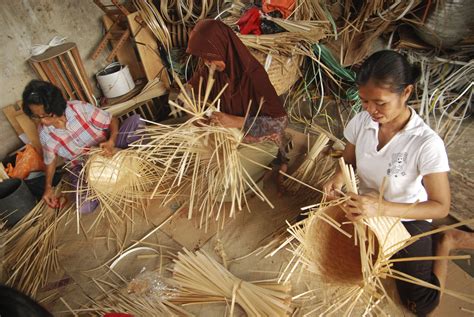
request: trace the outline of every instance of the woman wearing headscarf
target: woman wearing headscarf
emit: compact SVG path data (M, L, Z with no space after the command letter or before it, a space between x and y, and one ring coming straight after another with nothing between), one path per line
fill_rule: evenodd
M268 75L265 70L231 29L220 21L207 19L199 21L191 32L188 44L187 53L199 57L202 61L189 83L196 92L199 88L200 78L207 79L209 74L209 67L215 67L216 71L214 75L215 83L211 92L211 98L216 96L226 84L228 85L220 97L220 112L213 112L210 118L211 123L219 124L225 127L242 129L246 136L243 142L250 143L272 155L267 155L257 150L241 149L250 153L242 153L241 157L249 157L263 165L268 165L278 153L281 148L285 129L288 123L287 115L282 103L269 79ZM261 168L243 162L254 179L256 175L262 173Z

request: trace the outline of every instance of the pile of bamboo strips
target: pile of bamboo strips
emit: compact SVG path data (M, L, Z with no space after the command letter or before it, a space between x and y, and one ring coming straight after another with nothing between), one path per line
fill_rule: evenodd
M470 110L473 102L474 82L474 60L467 61L450 59L439 57L426 57L424 53L422 54L412 51L406 52L410 60L420 64L421 68L421 77L416 87L417 99L412 105L417 108L419 115L423 117L426 123L442 137L447 147L454 142L460 130L462 121L470 116Z
M257 35L244 35L237 33L243 44L250 48L260 51L266 54L275 55L277 59L278 55L283 56L290 57L294 55L300 55L312 57L309 49L311 45L326 37L325 29L318 25L309 24L302 27L301 31L293 32L286 32L273 34ZM282 25L285 22L281 22Z
M330 156L322 153L325 149L329 141L329 137L325 134L321 133L311 146L308 146L309 150L304 160L301 164L291 175L299 180L316 188L321 189L323 184L327 181L332 174L335 160ZM300 191L302 184L287 178L284 183L286 189L293 191ZM310 136L308 133L308 145L310 144Z
M248 316L287 316L290 312L291 296L287 293L291 290L288 284L283 285L273 282L247 282L242 280L235 276L207 254L202 251L198 251L193 253L185 249L182 253L178 253L173 270L173 279L180 287L177 293L177 297L171 300L175 303L180 302L183 304L190 303L225 302L230 303L230 311L229 315L233 316L236 303L240 306Z
M396 22L400 22L419 23L416 16L412 14L412 10L418 6L422 1L421 0L403 1L386 1L378 0L376 1L365 2L361 5L355 1L349 1L344 4L341 20L342 24L338 28L337 32L338 36L338 41L333 41L330 45L341 57L341 64L345 66L353 65L361 62L369 53L373 43L384 32L388 29L390 25Z
M57 242L59 227L59 223L63 224L67 214L72 210L71 206L67 206L57 209L50 208L41 200L35 207L10 230L2 232L2 244L0 248L4 250L4 254L2 258L2 264L8 274L8 278L4 283L21 291L33 297L35 297L39 289L47 283L50 273L58 271L60 266L58 260L58 247ZM56 194L61 192L61 185L57 185Z

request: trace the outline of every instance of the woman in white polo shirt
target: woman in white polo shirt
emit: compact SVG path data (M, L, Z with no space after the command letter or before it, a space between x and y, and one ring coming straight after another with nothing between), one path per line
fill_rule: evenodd
M347 217L352 220L379 215L401 217L406 228L413 235L432 230L431 219L447 217L450 206L450 189L448 179L449 164L444 144L440 137L432 130L423 121L407 103L419 74L419 69L409 63L405 57L394 51L385 50L374 53L362 65L357 76L357 82L364 111L356 115L345 128L344 135L348 142L343 155L346 162L356 167L360 182L360 195L349 193L351 199L346 205ZM440 237L427 236L397 253L394 257L402 257L448 255L450 250L457 248L474 248L474 235L460 230L449 230ZM427 315L439 304L440 293L436 290L400 281L396 282L402 302L412 311L418 315ZM445 283L447 271L447 260L440 261L420 261L400 262L395 265L396 269L443 288ZM335 198L343 183L341 171L337 171L334 177L324 185L324 190L329 199ZM384 181L383 201L379 201L379 191Z

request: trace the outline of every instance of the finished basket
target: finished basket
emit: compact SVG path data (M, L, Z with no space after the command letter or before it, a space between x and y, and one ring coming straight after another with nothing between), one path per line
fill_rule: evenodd
M300 70L300 66L302 59L302 55L294 55L290 57L284 56L274 52L270 58L269 55L253 49L250 50L253 56L265 67L268 61L271 57L271 60L266 68L269 78L277 93L277 95L281 95L287 92L299 78L301 75Z

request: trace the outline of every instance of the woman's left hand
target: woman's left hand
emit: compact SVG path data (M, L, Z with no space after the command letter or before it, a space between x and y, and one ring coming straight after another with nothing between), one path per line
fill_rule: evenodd
M383 216L383 210L380 202L378 193L371 193L364 195L359 195L352 193L347 193L350 199L343 204L343 209L346 213L347 218L352 221L356 221L364 217L368 217Z
M242 117L232 115L221 112L216 111L215 110L210 117L210 122L214 124L218 124L224 127L229 128L242 128L244 124L245 119Z
M115 152L115 143L111 140L110 139L106 141L101 143L100 143L99 147L103 150L103 154L108 157L113 156Z

